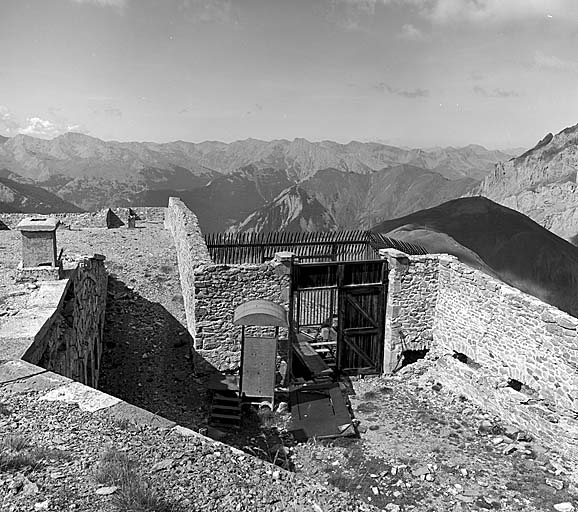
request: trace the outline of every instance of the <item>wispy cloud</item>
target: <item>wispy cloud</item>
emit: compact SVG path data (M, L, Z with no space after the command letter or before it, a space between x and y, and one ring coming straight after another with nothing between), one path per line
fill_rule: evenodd
M48 120L37 117L28 117L24 126L19 129L19 133L41 138L53 138L67 132L87 132L78 125L61 125Z
M28 117L22 123L12 111L5 106L0 106L0 128L9 136L20 134L28 135L41 138L52 138L67 132L73 131L78 132L87 133L87 130L78 125L74 125L59 121L53 121L34 116Z
M120 9L124 9L128 4L128 0L70 0L75 3L82 4L88 4L97 6L102 7L112 7Z
M241 14L239 2L235 2L232 0L180 0L179 6L181 11L188 20L195 23L208 23L231 24L238 24L241 18Z
M533 20L543 20L554 23L576 24L578 13L578 2L574 0L327 0L332 4L338 3L345 4L360 11L373 14L378 6L395 6L409 9L418 13L423 17L436 24L500 24L522 22Z
M418 88L409 90L396 88L384 82L379 82L375 87L378 91L395 95L410 99L429 97L430 93L429 89Z
M398 37L404 40L418 42L424 41L426 38L425 34L418 28L411 24L404 24Z
M0 128L3 129L7 136L11 136L17 134L20 127L20 124L17 119L11 111L5 106L0 105Z
M324 17L331 23L348 32L363 32L367 30L373 19L377 5L383 2L383 0L324 0Z
M436 23L494 23L500 24L535 19L540 20L565 21L569 13L576 10L576 0L409 0L420 9L422 13Z
M108 107L103 110L104 115L108 117L117 118L121 118L123 114L121 109L114 107Z
M578 72L578 61L563 59L556 56L544 54L542 51L536 51L534 55L534 65L537 67L547 69L570 72Z
M521 96L518 92L513 90L506 90L498 88L495 88L491 90L488 90L480 86L475 86L473 89L474 93L480 96L488 98L509 98Z

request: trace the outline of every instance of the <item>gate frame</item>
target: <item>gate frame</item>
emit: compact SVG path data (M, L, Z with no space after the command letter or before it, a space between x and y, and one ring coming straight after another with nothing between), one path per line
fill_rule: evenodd
M321 289L336 290L336 311L339 321L338 328L336 364L336 372L341 374L340 359L344 345L343 316L345 312L345 295L348 290L378 289L381 295L378 306L382 309L379 315L377 324L379 342L381 346L379 361L374 362L376 371L372 372L354 373L350 372L346 374L351 375L373 374L380 375L386 371L385 363L386 359L385 355L387 351L386 342L386 323L390 267L388 261L382 258L376 259L344 261L306 262L300 263L294 257L291 267L289 306L290 336L296 335L300 327L298 315L300 301L299 292L309 290ZM335 285L304 288L299 289L298 282L297 269L301 267L324 267L337 267ZM370 263L380 265L380 277L379 281L364 283L344 284L346 266L356 266ZM292 359L290 355L289 368L292 371Z

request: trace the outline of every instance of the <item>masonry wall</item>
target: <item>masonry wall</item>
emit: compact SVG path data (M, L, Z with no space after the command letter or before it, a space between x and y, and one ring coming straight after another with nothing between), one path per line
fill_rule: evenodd
M107 294L108 277L102 259L89 258L80 262L70 281L63 303L44 338L35 341L46 347L38 361L28 361L92 387L98 387Z
M250 264L236 265L208 265L197 267L194 271L194 280L196 297L195 304L196 323L195 350L212 366L222 371L235 370L239 367L241 331L241 327L233 325L233 315L236 308L248 300L267 299L287 307L289 296L289 267L276 260L259 265ZM260 336L273 335L274 330L270 328L252 328L246 333Z
M388 307L386 314L386 371L393 371L399 363L405 350L430 349L429 357L435 361L428 374L455 392L466 396L484 408L533 435L546 446L551 447L576 464L578 460L578 319L573 317L482 272L471 268L449 255L410 256L390 250L382 252L390 264Z
M465 265L453 258L440 258L439 290L434 327L435 352L438 357L437 379L529 432L546 444L578 462L578 320L560 310ZM520 392L508 386L512 379L524 384ZM453 357L456 352L466 355L470 360L462 362Z
M388 259L389 271L389 280L386 313L384 370L387 374L398 368L403 362L406 351L429 350L432 344L433 336L434 316L438 294L438 274L439 264L438 257L434 255L409 257L405 254L393 249L380 250L381 257Z
M199 345L196 339L195 296L195 284L194 269L198 266L213 263L198 224L197 217L185 205L179 198L171 197L165 213L164 225L171 233L175 243L180 279L188 330L194 341L195 347Z
M4 356L10 359L21 359L90 386L96 387L98 382L106 304L108 279L102 255L81 260L66 279L40 282L30 296L25 307L3 324L0 333L0 343Z

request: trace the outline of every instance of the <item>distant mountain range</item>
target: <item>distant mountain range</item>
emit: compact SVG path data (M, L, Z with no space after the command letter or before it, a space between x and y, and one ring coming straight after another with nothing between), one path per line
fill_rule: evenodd
M435 172L404 164L366 174L349 173L334 169L320 170L310 178L290 188L283 190L275 200L263 204L259 210L228 228L232 232L250 231L254 232L293 231L307 231L338 229L366 229L380 221L430 207L460 196L474 189L478 182L470 178L450 180ZM212 206L210 215L201 206L199 201L192 201L196 208L202 225L205 229L214 227L212 223L204 223L203 219L221 210L220 206ZM213 182L205 188L210 191L217 183ZM296 217L300 215L304 215L301 223Z
M557 236L522 214L481 197L472 197L453 200L433 208L414 213L404 217L383 222L373 227L375 231L409 242L417 242L433 253L450 253L471 266L481 270L578 317L578 248Z
M578 125L566 128L556 135L549 133L533 148L518 157L506 162L497 164L493 172L488 175L479 187L473 193L485 196L495 201L525 214L546 228L575 244L578 244Z
M42 214L58 212L81 212L82 210L75 205L63 200L59 197L41 188L34 185L30 182L17 181L10 179L16 177L13 173L5 169L0 169L0 212L11 213L11 212L38 213Z
M96 209L109 206L130 206L135 199L144 200L148 198L147 194L162 190L173 195L190 194L196 198L194 191L224 177L239 173L248 168L253 172L273 173L272 181L276 181L278 172L283 172L291 186L313 178L318 171L328 169L349 174L363 175L402 165L406 165L434 172L451 181L466 179L479 180L489 173L496 162L510 158L512 155L474 145L461 148L404 149L377 143L359 143L339 144L331 141L311 142L304 139L265 141L250 139L231 143L213 142L192 143L180 141L166 143L105 141L79 133L68 133L47 141L19 134L0 143L0 166L84 209ZM231 224L245 219L234 213Z

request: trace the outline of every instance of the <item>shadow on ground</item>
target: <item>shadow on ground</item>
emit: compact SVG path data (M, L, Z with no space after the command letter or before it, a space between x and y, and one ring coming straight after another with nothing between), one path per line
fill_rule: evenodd
M191 352L192 338L180 322L161 305L147 300L133 290L118 278L110 277L104 334L104 347L101 363L99 389L107 393L169 419L189 428L198 429L206 424L208 412L208 396L201 380L195 377L195 370Z

